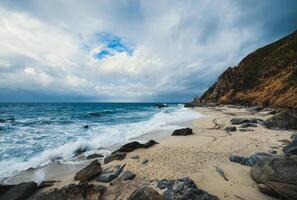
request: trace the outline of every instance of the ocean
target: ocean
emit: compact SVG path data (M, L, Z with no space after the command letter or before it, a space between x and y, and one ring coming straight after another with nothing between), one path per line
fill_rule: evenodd
M43 166L57 160L61 162L78 162L75 158L76 153L80 150L87 151L83 153L95 151L107 154L111 146L124 143L133 138L149 133L159 131L170 131L180 127L182 122L193 120L202 117L199 113L195 112L188 108L184 108L182 104L168 104L168 107L159 109L152 103L0 103L0 180L14 175L29 168Z

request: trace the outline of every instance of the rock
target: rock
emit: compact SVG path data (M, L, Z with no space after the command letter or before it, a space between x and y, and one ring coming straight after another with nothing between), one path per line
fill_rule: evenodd
M131 159L140 159L139 155L134 155L136 156L132 156Z
M148 159L144 159L142 162L142 164L145 164L149 162L149 160Z
M170 107L166 104L154 104L154 106L160 108L158 109L168 107Z
M80 181L81 182L88 181L97 176L101 173L102 169L101 168L101 164L97 161L99 160L93 160L89 165L82 169L78 172L75 175L74 180Z
M255 130L252 129L240 128L239 131L244 132L250 132Z
M162 196L167 200L214 200L218 200L219 199L215 196L210 194L198 188L194 182L191 179L187 178L180 178L182 179L170 180L165 179L158 181L157 186L159 189L163 190Z
M287 130L292 129L297 130L297 109L290 109L292 110L286 109L288 110L284 110L270 118L264 121L264 125L266 128L273 129L282 129Z
M253 154L249 157L248 158L241 156L235 155L231 155L229 158L230 161L233 162L238 163L242 165L251 166L255 165L258 161L266 157L270 157L271 155L267 153L256 153L254 154Z
M117 160L122 160L126 157L126 153L124 152L119 152L111 154L109 156L105 157L104 162L106 164L112 161Z
M152 147L153 146L157 144L159 144L159 143L153 140L150 140L146 143L145 144L146 148Z
M122 175L121 177L123 181L124 180L125 181L134 179L136 175L137 174L132 173L134 172L129 171L125 171Z
M181 129L175 130L172 134L172 136L181 136L192 135L193 133L192 129L190 128L183 128Z
M57 181L43 181L38 185L38 189L44 188L47 187L53 186Z
M154 146L156 144L157 144L159 143L153 140L149 140L151 141L146 142L148 143L142 144L136 141L130 142L122 146L118 149L111 154L113 154L119 152L131 152L137 149L144 148L148 148Z
M86 157L88 159L93 159L97 158L104 157L103 155L99 154L95 154L97 153L93 154L92 154Z
M230 120L231 124L234 125L239 125L245 123L261 123L259 124L263 123L263 120L262 119L254 118L249 119L245 118L234 118Z
M116 165L117 166L113 166L106 168L108 169L103 170L102 174L96 178L96 181L101 182L107 183L112 181L116 178L122 173L124 166Z
M88 129L89 127L89 125L84 125L83 127L84 129Z
M224 130L227 132L232 132L236 131L236 127L234 126L227 126L227 128L226 126Z
M257 124L251 123L244 123L239 126L241 128L253 127L257 127Z
M77 185L75 184L71 184L64 187L60 189L56 189L49 192L43 193L40 195L36 197L36 200L85 200L98 200L104 192L106 189L104 186L98 185L89 184L85 182Z
M283 148L283 151L285 155L297 155L297 142L293 142L289 144Z
M267 157L263 159L258 161L251 169L251 176L256 182L260 184L264 184L264 185L275 193L276 193L281 197L285 199L297 199L297 156L276 156L272 157Z
M264 184L258 184L258 187L261 192L270 196L277 197L278 197L280 196L276 193L270 188Z
M0 185L0 200L1 198L1 194L3 194L7 191L15 186L16 185Z
M130 200L165 200L157 191L152 188L148 187L142 187L137 189L131 194L131 196L127 199Z
M3 194L1 195L0 193L0 199L7 200L23 200L27 198L34 193L37 189L37 183L33 182L24 182L17 185L16 185L8 190Z
M255 113L259 112L263 110L263 107L259 106L255 106L253 107L249 107L247 110L250 112Z
M269 150L268 153L271 154L276 154L278 152L275 150Z
M89 150L89 148L85 147L82 147L78 148L76 151L75 149L74 156L77 156Z

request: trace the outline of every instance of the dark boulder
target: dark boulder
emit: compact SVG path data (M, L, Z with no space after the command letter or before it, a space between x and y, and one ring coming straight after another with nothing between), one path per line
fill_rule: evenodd
M277 194L281 197L285 199L297 199L297 156L276 156L274 157L268 157L263 159L259 161L252 167L251 172L251 177L259 184L263 184L267 187L259 186L265 189L261 191L267 194Z
M37 187L37 183L33 182L23 182L25 183L21 183L11 188L2 194L1 192L0 197L0 199L3 200L23 200L27 198L33 194L38 188Z
M83 127L84 129L88 129L89 127L89 125L84 125Z
M159 143L153 140L150 140L146 143L142 144L136 141L130 142L122 146L118 149L111 154L113 154L119 152L131 152L137 149L144 148L148 148L154 146L156 144L157 144Z
M170 180L165 179L158 181L157 186L159 189L163 190L162 196L167 200L217 200L219 199L215 196L210 194L198 188L195 183L191 179L187 178L180 178L182 179Z
M106 189L104 186L98 185L89 184L85 182L77 185L75 184L71 184L64 187L60 189L56 189L52 191L43 193L36 197L35 199L42 200L88 200L99 199Z
M297 109L292 109L290 110L284 110L270 118L264 121L264 126L270 129L282 129L286 130L291 129L297 130Z
M2 193L3 194L10 189L16 185L0 185L0 197Z
M163 108L170 107L166 104L161 103L159 104L154 104L154 106L160 108L158 109Z
M96 178L96 181L101 182L107 183L112 181L116 178L122 173L124 166L116 165L117 166L113 166L106 168L108 169L104 169L101 175Z
M262 124L263 122L263 120L262 119L254 118L249 119L245 118L234 118L230 120L231 124L234 125L239 125L245 123L258 123Z
M239 126L241 128L253 127L257 127L257 124L253 123L244 123Z
M149 160L148 159L144 159L142 162L142 164L145 164L149 162Z
M99 154L95 154L97 153L93 154L92 154L86 157L88 159L93 159L97 158L104 157L103 155Z
M153 140L150 140L146 143L145 144L146 148L152 147L153 146L157 144L159 144L159 143Z
M295 141L289 144L283 148L283 151L285 155L297 155L297 141Z
M53 186L57 181L43 181L38 185L38 189L44 188L47 187Z
M136 189L131 195L128 199L129 200L164 200L164 199L157 191L152 188L148 187L143 187Z
M126 153L124 152L116 152L118 153L113 153L106 157L105 156L104 163L106 164L112 161L117 160L122 160L126 157Z
M192 129L190 128L183 128L181 129L175 130L172 134L172 136L183 136L192 135L193 133Z
M89 150L89 148L87 147L80 147L74 151L74 156L77 156Z
M75 175L74 180L80 181L81 182L88 181L97 176L101 173L102 169L101 168L101 164L97 161L99 160L93 160L89 165L82 169L78 172Z
M256 154L252 154L250 157L246 157L235 155L231 155L229 158L230 161L233 162L238 163L242 165L251 166L255 165L258 161L266 157L270 157L271 155L267 153L254 153Z
M125 181L134 179L136 175L137 174L132 173L134 172L128 171L126 171L122 174L121 179Z
M227 128L226 126L224 130L227 132L235 132L236 131L236 127L234 126L227 126Z

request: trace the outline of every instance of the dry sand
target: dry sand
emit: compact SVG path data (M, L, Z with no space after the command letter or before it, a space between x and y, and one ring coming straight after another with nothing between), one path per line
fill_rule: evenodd
M290 139L291 131L270 130L260 125L256 128L250 128L254 131L244 132L237 131L229 134L224 131L224 127L230 125L230 119L236 117L259 118L264 119L272 116L262 112L254 114L248 112L244 109L239 109L224 107L217 107L215 108L195 108L196 111L206 116L202 118L192 122L194 135L186 136L168 136L161 140L160 144L148 149L139 149L126 155L128 156L122 161L113 161L107 165L103 165L103 168L111 165L122 164L126 164L125 170L133 171L137 176L133 181L129 181L123 184L120 180L114 181L112 185L108 187L108 191L104 197L107 199L124 199L136 189L140 184L150 184L150 180L167 178L172 179L188 177L194 180L198 187L222 199L242 199L247 200L274 199L259 192L256 183L250 178L250 167L228 161L231 154L248 156L256 152L267 152L270 150L277 150L277 154L282 154L281 150L283 145L279 140ZM61 178L61 182L57 183L54 187L60 187L73 182L74 173L66 176L67 177ZM216 170L216 166L223 170L228 180L227 182ZM140 155L140 160L131 159L133 155ZM143 159L149 159L148 163L142 164ZM44 191L52 189L53 187L42 190ZM91 183L99 184L93 181Z

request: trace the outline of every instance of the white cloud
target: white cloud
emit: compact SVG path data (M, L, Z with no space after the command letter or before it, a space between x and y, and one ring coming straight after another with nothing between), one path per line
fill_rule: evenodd
M264 42L260 40L262 35L261 23L257 21L255 25L239 25L240 21L246 16L236 1L229 0L223 1L107 1L90 2L86 1L69 1L39 2L31 0L25 3L5 2L0 10L0 88L13 88L39 91L49 94L69 95L101 98L116 101L122 100L133 101L158 99L158 96L177 94L185 95L189 99L208 85L221 72L230 65L234 65L248 52ZM97 33L105 32L119 37L133 50L132 54L125 52L114 52L103 59L97 59L93 56L104 50L104 45L94 39Z

